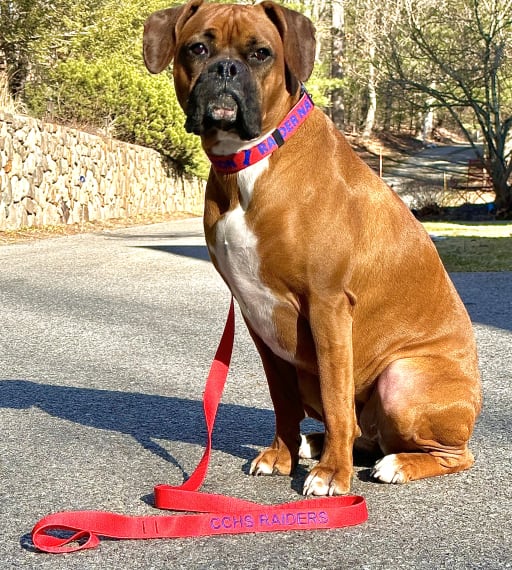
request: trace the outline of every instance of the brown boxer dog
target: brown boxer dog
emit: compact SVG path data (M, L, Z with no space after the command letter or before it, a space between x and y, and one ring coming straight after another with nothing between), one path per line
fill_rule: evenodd
M468 469L475 461L467 445L481 404L479 376L471 323L429 237L394 192L363 163L323 112L315 107L300 85L311 75L315 54L314 26L305 16L269 1L252 6L205 4L200 0L192 0L184 6L158 11L147 19L144 32L144 63L153 74L163 71L174 58L173 74L177 96L186 114L186 129L199 135L212 164L205 197L204 228L211 259L236 298L263 363L276 415L275 441L252 461L252 474L290 474L301 456L321 455L303 485L306 495L347 494L351 484L354 445L383 455L371 472L377 481L399 483ZM301 438L299 425L306 415L322 420L326 432Z

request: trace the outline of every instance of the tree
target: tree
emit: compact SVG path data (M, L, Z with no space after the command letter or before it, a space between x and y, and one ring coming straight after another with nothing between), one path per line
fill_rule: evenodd
M0 61L3 60L7 68L10 92L15 97L21 97L28 77L35 72L35 68L40 64L51 66L55 54L80 30L84 30L97 5L103 0L86 0L77 3L70 0L1 0L0 5Z
M29 72L29 66L30 60L29 55L32 43L37 36L47 30L49 25L47 12L36 2L29 0L8 0L0 4L0 19L2 23L0 27L0 56L4 59L8 72L8 87L13 96L19 95L22 91Z
M144 20L151 12L168 4L167 0L130 0L121 4L116 0L87 0L89 11L79 18L77 11L70 11L68 17L61 12L64 3L72 0L60 0L54 4L59 6L59 12L53 14L56 32L42 34L39 40L33 36L29 43L33 46L44 45L45 49L30 52L30 75L23 92L25 101L33 114L66 124L79 125L83 128L92 129L128 142L144 145L159 151L163 157L185 172L205 177L208 169L198 138L186 133L184 128L185 118L177 100L168 75L150 76L142 61L142 32Z
M61 123L71 122L105 131L105 127L120 140L149 147L158 151L179 170L204 177L208 174L207 162L202 151L198 138L186 133L184 126L185 118L173 90L169 88L170 79L164 74L153 76L116 54L88 61L82 58L71 58L56 67L53 75L49 75L43 94L48 88L55 98L54 117ZM37 110L38 100L36 91L31 99L33 108ZM39 100L40 110L44 112L45 98Z
M495 202L498 216L508 218L512 217L512 158L509 142L512 124L512 0L458 0L456 8L443 0L404 0L401 6L403 32L396 31L390 38L391 57L390 62L391 69L401 86L410 92L421 92L430 98L431 104L446 110L482 160L492 182L496 198ZM483 151L476 141L467 117L469 109L483 139Z
M369 139L373 130L375 122L377 110L377 86L379 79L376 65L377 45L380 41L380 36L382 32L382 20L383 12L382 7L372 0L356 0L353 2L355 14L355 23L353 33L360 56L365 65L363 74L363 78L366 96L366 111L365 115L362 135L363 139Z

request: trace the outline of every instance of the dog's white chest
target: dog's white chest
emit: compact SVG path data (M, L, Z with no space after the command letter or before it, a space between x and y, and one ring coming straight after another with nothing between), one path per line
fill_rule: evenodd
M242 312L255 331L266 343L275 352L280 350L277 344L275 324L273 320L273 312L277 301L270 288L261 281L260 272L260 262L257 251L257 238L247 225L245 218L245 213L240 205L229 212L217 223L216 242L214 251L219 267L231 290L238 302Z
M279 346L273 314L278 301L270 288L261 280L260 271L260 261L257 249L257 237L247 224L244 207L247 207L251 199L252 183L244 187L243 179L240 184L241 196L241 204L228 212L217 222L215 247L209 246L215 256L221 272L238 302L242 312L260 338L277 354L289 360L291 356Z

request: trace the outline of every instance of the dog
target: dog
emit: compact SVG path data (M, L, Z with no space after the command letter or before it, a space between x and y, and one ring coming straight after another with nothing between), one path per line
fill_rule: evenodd
M469 317L441 262L430 238L400 199L357 155L323 112L315 106L302 86L312 73L315 57L315 29L308 17L267 0L255 5L204 4L202 0L190 0L187 4L153 13L145 22L143 46L145 64L151 73L161 73L172 61L176 96L186 115L186 130L199 135L212 164L205 195L204 229L211 260L236 299L263 364L275 413L275 439L252 462L250 472L256 475L291 474L301 457L319 458L304 482L304 494L320 496L344 494L350 491L354 449L379 457L371 472L374 480L397 484L468 469L475 461L467 446L482 402L475 342ZM299 425L307 415L323 422L325 432L302 436Z

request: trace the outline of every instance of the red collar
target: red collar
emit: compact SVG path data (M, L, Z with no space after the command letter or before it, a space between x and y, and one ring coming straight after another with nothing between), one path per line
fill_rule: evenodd
M248 167L258 162L273 152L292 136L304 122L314 108L314 104L308 93L303 89L302 95L299 101L291 110L278 127L265 139L253 147L230 155L218 155L208 154L208 157L211 162L213 167L217 172L225 174L235 173Z

